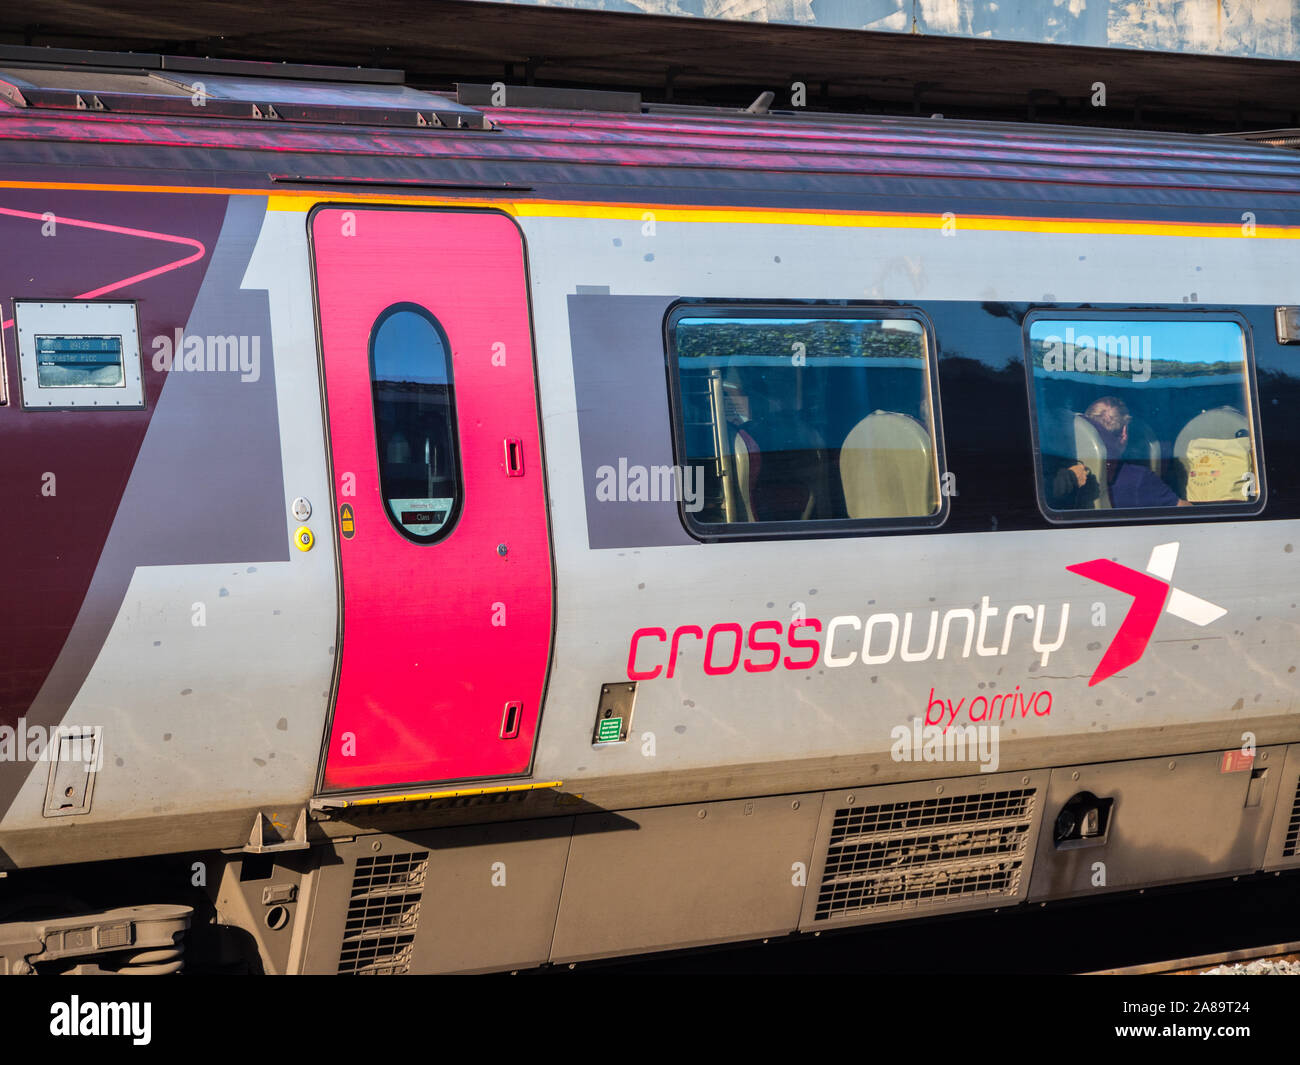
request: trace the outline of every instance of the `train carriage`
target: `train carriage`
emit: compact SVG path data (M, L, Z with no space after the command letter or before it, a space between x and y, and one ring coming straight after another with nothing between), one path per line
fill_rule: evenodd
M1296 448L1300 164L1290 149L1238 138L648 105L631 95L463 85L449 95L413 89L392 72L7 49L0 56L0 482L9 510L0 527L0 958L5 971L142 972L241 965L270 972L387 973L514 969L1279 870L1300 864Z

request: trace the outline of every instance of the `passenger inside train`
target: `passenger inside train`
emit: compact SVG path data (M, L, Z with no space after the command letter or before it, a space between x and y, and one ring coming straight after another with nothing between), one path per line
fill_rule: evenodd
M1036 411L1042 497L1048 509L1065 518L1100 509L1159 509L1207 504L1253 504L1259 499L1251 416L1251 374L1244 330L1236 320L1072 319L1041 317L1032 320L1029 331L1033 405Z
M1113 396L1105 396L1093 402L1083 414L1101 436L1107 455L1105 467L1110 507L1117 508L1191 506L1190 501L1180 498L1151 468L1126 459L1132 416L1123 400Z

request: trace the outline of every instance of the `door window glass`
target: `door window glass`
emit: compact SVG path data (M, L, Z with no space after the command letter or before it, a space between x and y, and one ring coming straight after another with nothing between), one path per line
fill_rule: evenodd
M451 362L445 334L431 314L414 304L399 304L387 309L376 322L371 337L370 363L381 490L390 520L403 535L415 542L433 542L449 531L459 509L461 492Z

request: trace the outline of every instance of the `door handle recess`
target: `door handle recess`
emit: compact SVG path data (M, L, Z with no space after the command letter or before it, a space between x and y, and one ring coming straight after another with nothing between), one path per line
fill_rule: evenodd
M522 440L518 438L508 438L504 440L505 468L507 476L514 477L519 477L524 474L524 466Z
M500 735L501 739L512 739L518 736L522 715L522 701L512 701L505 704Z

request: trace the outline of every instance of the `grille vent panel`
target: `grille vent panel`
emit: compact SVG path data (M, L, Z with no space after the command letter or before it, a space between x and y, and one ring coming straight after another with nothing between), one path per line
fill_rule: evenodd
M338 970L340 974L369 975L397 975L408 972L428 868L428 851L368 856L357 860L346 917Z
M1296 795L1293 804L1283 850L1283 857L1287 858L1296 857L1297 849L1300 844L1300 782L1298 782Z
M1027 788L872 805L847 807L836 810L814 920L937 905L954 900L1014 896L1018 893L1035 812L1036 788Z

